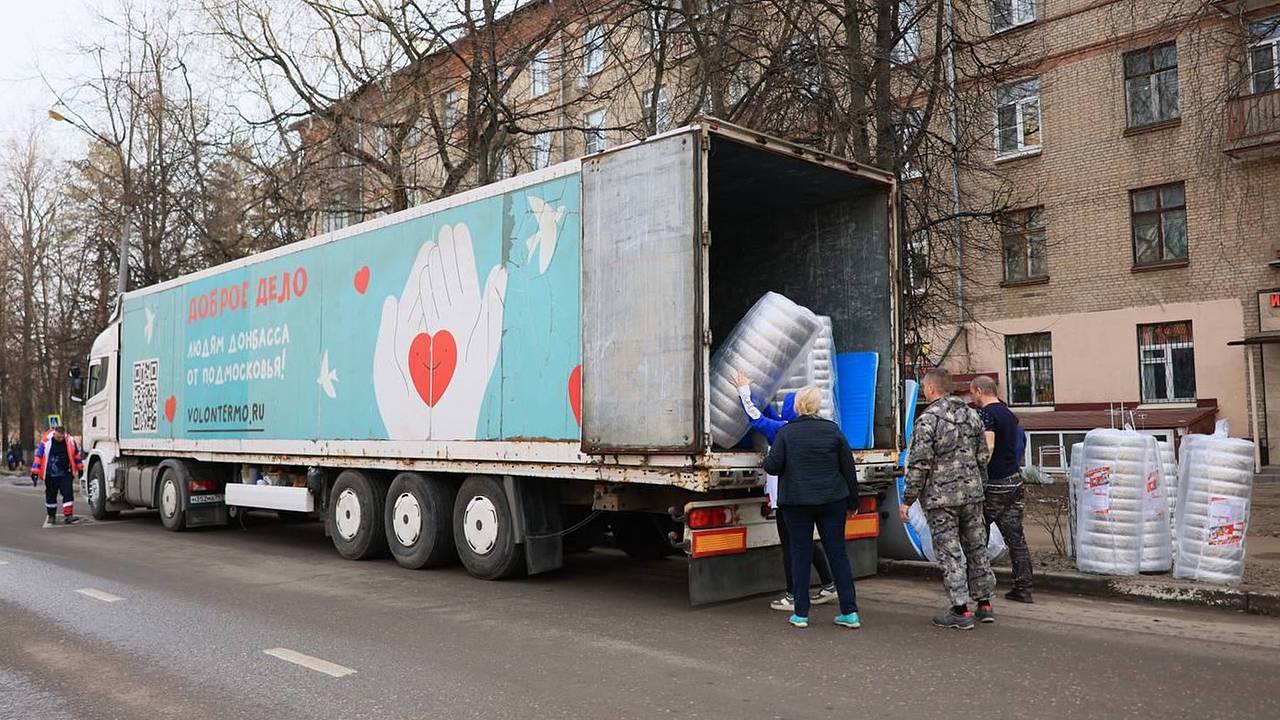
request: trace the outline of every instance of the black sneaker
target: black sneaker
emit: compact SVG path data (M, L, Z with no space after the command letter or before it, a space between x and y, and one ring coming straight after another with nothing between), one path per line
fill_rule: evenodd
M978 622L985 623L995 623L995 615L992 606L990 602L979 602L974 616Z
M1009 600L1029 604L1033 603L1032 593L1028 590L1023 590L1015 588L1006 593L1004 597Z
M957 613L953 609L949 609L943 613L934 617L932 621L935 626L941 628L954 628L962 630L972 630L975 626L974 612L966 610L964 613Z
M71 525L79 523L83 520L77 516L71 515L69 516L65 516L63 521L64 525Z
M44 521L42 528L49 528L54 527L55 520L52 516L48 516Z

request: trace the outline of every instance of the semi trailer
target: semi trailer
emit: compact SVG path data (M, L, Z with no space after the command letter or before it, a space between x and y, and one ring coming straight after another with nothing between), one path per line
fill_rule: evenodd
M226 524L239 513L263 508L291 518L319 517L338 554L356 560L386 555L409 569L457 563L480 579L559 569L565 554L608 539L637 558L682 553L688 558L690 600L696 604L782 588L781 558L758 451L712 446L708 403L710 354L760 295L772 289L830 318L838 349L879 352L871 447L855 451L864 494L846 526L851 560L858 575L874 573L879 520L876 491L896 474L899 443L897 278L894 177L882 171L708 118L691 126L512 178L124 294L112 321L93 342L86 371L72 369L73 396L83 404L84 490L96 520L137 508L155 508L169 531Z

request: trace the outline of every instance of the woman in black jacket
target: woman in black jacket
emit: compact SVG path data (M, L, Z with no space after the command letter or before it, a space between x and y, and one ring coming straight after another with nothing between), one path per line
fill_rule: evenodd
M792 625L803 628L808 626L810 572L815 524L832 571L840 603L840 613L835 619L835 624L852 628L860 627L852 573L845 546L844 531L847 512L857 504L856 470L850 445L836 424L818 416L821 400L820 392L810 385L796 395L795 407L799 417L780 430L764 462L764 472L779 476L778 505L789 530L795 610L789 619Z

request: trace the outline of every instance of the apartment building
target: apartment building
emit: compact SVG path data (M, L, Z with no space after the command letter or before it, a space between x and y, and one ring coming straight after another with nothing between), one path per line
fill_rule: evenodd
M1100 2L1096 0L995 0L988 43L1017 42L1034 50L995 90L990 166L1035 199L996 228L1001 255L971 258L965 304L970 318L943 364L959 372L996 374L1030 434L1028 462L1064 466L1069 448L1089 428L1130 422L1171 442L1184 432L1210 430L1217 419L1227 419L1233 436L1259 437L1260 461L1269 462L1271 448L1280 449L1280 345L1280 270L1280 3L1259 1L1210 3ZM984 192L982 181L965 178L963 192Z
M993 0L957 4L957 29L968 48L1011 51L1013 61L980 82L960 83L958 101L991 117L981 172L961 174L960 193L976 201L993 192L991 177L1011 185L1025 201L992 224L988 253L975 248L962 265L964 291L951 298L971 321L930 338L930 357L961 374L993 374L1030 433L1028 463L1065 466L1067 448L1093 427L1131 423L1168 441L1227 419L1233 435L1258 437L1262 462L1280 440L1280 330L1280 0ZM413 69L433 81L403 85L367 104L385 111L411 92L424 92L450 143L444 147L427 142L438 128L415 128L405 149L410 204L661 132L699 114L751 102L752 70L731 73L711 88L692 60L691 37L715 28L681 32L683 22L707 22L728 3L634 4L585 4L562 13L553 2L531 2L502 19L498 80L517 126L485 169L473 164L462 181L448 186L442 155L470 153L462 122L472 85L465 62L449 51L432 55ZM928 62L921 48L933 34L925 4L904 0L897 5L900 22L921 16L891 47L895 63ZM352 164L364 177L353 185L350 172L332 174L358 206L390 190L385 181ZM348 212L319 214L318 231L361 219ZM374 150L386 145L375 122L359 140ZM918 174L908 163L902 173L905 194ZM321 132L307 146L326 146Z

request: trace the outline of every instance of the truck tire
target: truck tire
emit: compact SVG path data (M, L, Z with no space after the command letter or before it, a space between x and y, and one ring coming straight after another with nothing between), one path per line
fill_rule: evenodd
M160 513L160 518L164 527L171 531L180 531L185 529L186 523L185 509L187 504L187 494L188 486L186 473L180 470L178 466L171 466L163 469L156 491L156 504Z
M472 476L463 483L458 492L453 508L453 534L459 557L463 565L472 576L488 581L514 576L525 568L524 547L516 543L513 515L503 484L493 477Z
M360 470L344 470L337 478L332 487L328 507L332 542L341 556L353 560L371 559L385 555L387 547L382 521L388 485L384 479L372 476Z
M393 557L403 567L414 569L444 565L457 557L451 520L456 497L456 487L439 477L407 472L396 476L390 486L385 505L384 522L386 539Z
M107 504L105 474L101 462L92 462L86 484L87 498L91 515L96 520L106 520L118 517L118 511L106 511Z

